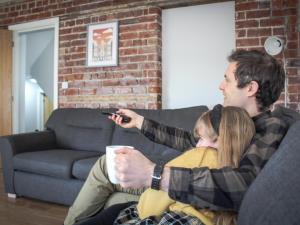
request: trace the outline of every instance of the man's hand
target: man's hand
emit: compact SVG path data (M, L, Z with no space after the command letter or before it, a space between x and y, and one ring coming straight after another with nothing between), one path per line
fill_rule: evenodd
M109 116L110 120L111 119L117 124L125 128L132 128L137 127L135 128L141 129L144 118L144 117L138 114L131 110L125 109L120 109L115 113L120 114L120 115L118 115ZM119 116L122 115L125 115L131 118L131 121L128 123L124 123L122 122L122 118L123 117Z
M128 148L123 148L115 151L116 155L115 162L116 160L116 174L117 178L120 182L120 185L125 188L134 188L149 187L151 186L152 176L155 164L145 157L142 153L137 150Z

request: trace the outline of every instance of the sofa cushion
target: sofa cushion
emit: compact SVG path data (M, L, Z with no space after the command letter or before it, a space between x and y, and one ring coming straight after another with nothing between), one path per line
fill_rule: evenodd
M78 160L75 162L74 163L72 171L72 175L76 178L82 180L86 180L87 177L92 167L99 158L99 156L95 157L94 157L83 159Z
M117 125L113 134L112 143L114 145L128 145L133 146L137 149L141 151L146 156L150 159L155 162L162 161L166 162L174 158L180 154L180 152L169 147L152 142L147 138L143 135L142 135L138 129L125 129ZM152 119L160 122L170 126L174 126L188 131L192 131L194 127L196 121L202 113L209 109L205 106L196 106L198 107L193 107L177 109L150 110L137 109L133 110L146 118Z
M254 181L247 192L240 208L238 223L240 225L254 225L252 224L266 225L283 224L294 225L299 224L300 218L299 208L300 206L300 197L299 193L300 189L300 168L299 164L300 160L300 140L299 136L300 130L300 122L296 122L290 129L277 150L268 162L264 168Z
M57 149L48 150L32 152L28 152L15 155L13 159L14 169L16 170L33 173L55 177L69 179L72 177L72 167L74 162L80 159L88 158L99 155L99 153L95 152L67 150Z
M50 117L46 124L46 128L55 131L57 144L60 148L79 150L96 151L101 152L105 152L105 146L109 145L111 141L112 137L112 133L115 125L112 121L108 119L106 115L102 115L100 112L104 110L96 109L79 108L75 109L58 109L53 112ZM115 109L105 110L106 111L115 111Z

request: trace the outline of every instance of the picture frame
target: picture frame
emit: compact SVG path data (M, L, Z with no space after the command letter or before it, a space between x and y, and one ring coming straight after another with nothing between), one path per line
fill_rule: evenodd
M87 66L92 67L118 66L118 21L113 22L89 25L88 28L87 54Z

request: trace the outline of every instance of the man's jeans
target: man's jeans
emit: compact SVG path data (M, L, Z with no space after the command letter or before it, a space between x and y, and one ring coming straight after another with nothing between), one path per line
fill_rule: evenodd
M106 208L114 204L127 202L132 201L138 201L139 196L145 189L127 189L123 188L119 185L115 185L109 182L106 166L106 160L105 155L98 159L92 168L88 176L88 177L73 204L70 208L67 216L64 222L64 225L73 225L77 221L89 217L93 215L103 208Z

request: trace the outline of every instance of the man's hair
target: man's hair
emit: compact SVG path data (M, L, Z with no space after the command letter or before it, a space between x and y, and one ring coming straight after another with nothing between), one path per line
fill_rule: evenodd
M256 95L256 99L260 112L265 110L278 99L284 87L285 77L285 73L283 68L281 64L274 58L266 53L260 51L254 50L237 50L232 52L228 59L229 62L237 62L237 67L235 73L235 77L238 83L237 88L243 88L252 81L256 81L259 85L258 90Z

